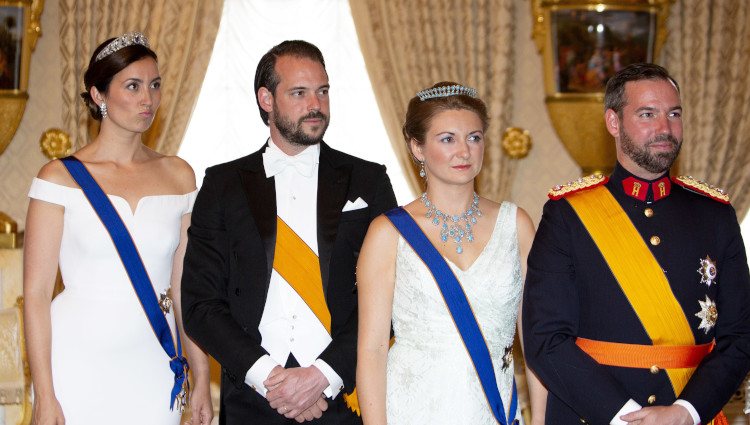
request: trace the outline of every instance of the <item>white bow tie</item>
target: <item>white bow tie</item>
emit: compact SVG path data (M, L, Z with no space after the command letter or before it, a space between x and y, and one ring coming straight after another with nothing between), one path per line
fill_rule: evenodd
M273 149L267 148L262 156L266 177L269 178L284 171L289 166L294 167L302 176L311 177L313 173L314 167L317 162L314 149L309 148L294 156L289 156L277 149Z

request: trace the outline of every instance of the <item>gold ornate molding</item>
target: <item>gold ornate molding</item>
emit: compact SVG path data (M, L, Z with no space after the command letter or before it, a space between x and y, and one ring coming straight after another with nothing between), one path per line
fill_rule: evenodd
M18 8L23 16L23 24L22 39L20 43L21 52L19 64L15 64L18 75L18 85L9 89L0 89L0 154L2 154L13 138L23 115L28 97L28 84L31 54L35 48L38 38L41 34L41 15L44 5L44 0L0 0L0 7L9 9Z
M1 155L12 139L21 120L22 119L28 97L27 93L3 93L4 91L0 90L0 153Z
M11 217L0 211L0 249L8 249L19 248L21 244L21 239L17 230L17 223Z
M62 130L56 128L52 128L45 131L40 138L40 147L42 152L50 159L55 159L65 157L71 154L72 150L72 143L69 134Z
M653 29L646 38L652 50L645 55L654 62L666 38L666 23L669 13L669 7L675 0L531 0L531 9L533 20L532 36L543 59L544 67L545 102L552 122L559 137L569 153L582 169L584 175L610 172L615 162L615 144L605 127L603 117L603 85L584 80L588 85L577 86L569 85L566 78L574 73L565 69L569 61L589 72L585 67L591 67L594 60L592 50L599 55L600 60L607 59L612 62L615 54L627 56L612 46L613 39L606 39L616 33L616 29L603 24L588 27L588 32L598 32L596 45L592 45L577 32L562 33L563 24L553 35L555 19L566 15L571 20L566 24L586 22L582 16L588 14L599 16L621 12L646 12L652 17ZM567 46L562 40L562 34L573 38L566 39ZM633 31L623 31L630 36ZM570 57L563 57L566 52Z
M0 309L0 405L16 405L20 407L18 425L28 425L31 421L32 412L31 395L31 378L24 337L23 310L24 306L23 297L19 296L16 301L15 307Z
M520 159L527 156L532 146L532 140L529 131L525 129L517 127L508 127L503 134L502 143L503 152L510 158L515 159Z

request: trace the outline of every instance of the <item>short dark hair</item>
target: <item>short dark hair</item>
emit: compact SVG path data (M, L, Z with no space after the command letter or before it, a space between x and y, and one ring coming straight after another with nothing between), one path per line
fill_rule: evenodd
M666 69L658 65L651 63L635 63L627 66L611 77L607 83L605 92L604 107L605 111L611 109L621 116L626 101L625 96L625 87L627 82L646 80L663 80L673 83L679 94L679 86L675 79L671 77Z
M284 56L291 56L300 58L304 58L319 62L325 70L325 64L323 56L320 50L314 45L306 41L300 40L287 40L275 46L262 56L258 64L256 71L254 83L254 87L256 98L261 118L266 125L269 125L269 114L261 107L257 98L258 90L262 87L268 89L271 93L275 95L275 91L279 83L279 76L275 69L275 65L278 58Z
M419 146L425 143L426 133L434 116L441 112L449 110L467 110L476 113L479 117L482 123L485 132L489 124L489 117L485 103L479 98L470 96L466 94L453 95L422 100L417 96L413 97L410 101L408 105L402 132L408 147L413 138ZM459 85L456 82L445 81L434 84L431 88Z
M84 75L84 84L86 91L80 94L92 117L96 120L102 120L101 110L90 95L90 91L92 87L96 87L101 94L106 94L114 76L131 64L145 57L150 57L158 61L156 53L149 48L140 44L134 44L122 48L98 60L96 58L100 51L116 39L110 38L99 45L94 51L92 55L87 69Z

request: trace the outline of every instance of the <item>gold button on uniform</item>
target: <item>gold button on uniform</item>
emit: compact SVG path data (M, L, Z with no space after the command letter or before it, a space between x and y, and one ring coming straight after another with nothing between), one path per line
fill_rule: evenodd
M649 208L647 208L644 210L644 214L647 218L651 218L654 214L654 213L653 209Z
M650 239L650 241L651 245L655 246L659 245L661 241L659 237L657 236L652 236Z
M654 395L650 395L647 400L648 404L654 404L656 400L656 396Z
M652 365L650 368L650 372L651 374L655 374L659 373L660 368L656 365Z

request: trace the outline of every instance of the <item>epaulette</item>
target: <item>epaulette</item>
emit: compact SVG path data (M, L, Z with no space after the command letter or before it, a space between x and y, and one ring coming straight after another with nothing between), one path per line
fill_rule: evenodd
M724 189L719 188L703 181L695 179L691 176L677 176L672 178L673 182L692 191L703 195L722 203L729 204L730 200L729 196Z
M558 185L550 189L548 193L548 197L553 200L558 200L572 193L599 186L606 183L609 179L608 177L601 174L594 174L592 175L586 176L562 185Z

